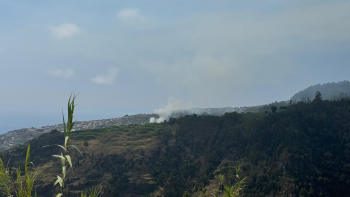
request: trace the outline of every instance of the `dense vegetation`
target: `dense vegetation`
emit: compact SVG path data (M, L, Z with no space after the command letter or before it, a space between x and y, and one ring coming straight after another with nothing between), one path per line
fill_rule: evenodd
M73 194L85 187L102 183L105 187L105 196L150 196L181 197L185 192L192 193L191 187L208 187L208 196L219 183L218 174L225 174L226 180L235 182L235 167L241 166L239 177L247 177L243 195L248 197L263 196L349 196L350 189L350 100L344 99L333 101L323 100L319 93L313 101L291 103L286 107L279 108L265 113L227 113L221 117L215 116L201 116L193 115L175 119L170 119L167 123L122 126L80 131L71 133L71 143L76 144L82 151L85 157L72 154L73 158L80 158L72 165L76 168L71 173L68 182L71 186L69 190ZM51 196L53 192L54 175L39 176L43 173L61 173L47 171L56 165L51 154L60 151L58 147L43 148L42 145L59 143L64 139L62 133L54 131L31 141L31 158L39 173L37 188L38 194L45 196ZM23 145L1 154L5 164L11 156L10 165L14 166L23 165L27 145Z

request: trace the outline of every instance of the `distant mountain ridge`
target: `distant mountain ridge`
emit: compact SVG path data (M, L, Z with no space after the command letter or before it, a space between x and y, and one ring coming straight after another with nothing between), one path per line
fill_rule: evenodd
M235 107L231 107L211 108L194 108L183 110L177 110L172 112L169 116L169 118L179 118L188 115L194 115L192 114L201 115L206 115L221 116L225 114L226 113L230 113L235 112L239 113L246 112L260 112L262 107L266 106L264 105L258 105L260 106L255 106Z
M186 115L191 115L195 114L200 115L209 115L220 116L226 113L237 112L239 113L244 111L243 110L242 108L234 107L236 108L230 107L223 107L221 108L196 108L181 110L177 110L172 112L169 116L169 118L178 118L182 117Z
M300 91L293 96L292 95L291 100L296 101L302 101L307 99L308 98L312 100L314 97L316 92L319 91L322 95L323 99L328 100L333 100L345 97L350 97L350 83L348 80L344 80L344 81L328 83L320 84L313 85L301 91Z

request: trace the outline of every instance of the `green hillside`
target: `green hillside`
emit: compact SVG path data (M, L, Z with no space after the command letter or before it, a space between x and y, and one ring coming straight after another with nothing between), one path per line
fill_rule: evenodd
M77 192L88 186L101 184L105 186L104 196L152 196L181 197L185 191L191 192L190 187L205 186L209 191L207 197L219 183L218 174L225 174L227 179L233 180L236 166L241 166L239 177L247 177L246 186L242 192L243 196L251 197L260 196L350 196L350 100L344 99L336 101L324 101L317 99L311 102L300 102L289 105L286 109L279 109L275 112L251 113L227 113L221 117L215 116L201 116L193 115L175 119L170 119L167 123L121 126L77 131L72 133L70 144L75 144L82 150L85 158L76 153L71 154L74 170L68 172L68 185L71 196L77 196ZM59 132L53 131L30 141L31 147L31 161L35 164L34 169L40 173L37 182L36 188L39 196L52 196L55 189L53 185L56 175L60 173L60 163L50 155L59 153L60 149L56 147L43 147L44 145L62 143L63 135ZM11 166L23 165L27 145L22 145L1 153L2 159Z

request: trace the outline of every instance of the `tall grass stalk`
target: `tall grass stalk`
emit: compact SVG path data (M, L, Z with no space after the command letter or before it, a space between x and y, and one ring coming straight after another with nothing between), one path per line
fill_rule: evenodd
M67 172L68 167L70 167L73 171L72 160L69 154L70 152L70 148L74 148L75 149L84 157L82 153L79 148L75 145L71 145L69 144L70 138L70 134L72 130L75 123L74 118L75 100L77 96L74 92L69 98L67 107L68 109L67 122L65 122L64 114L62 112L63 120L63 128L64 140L63 145L56 145L58 146L62 149L60 155L53 155L53 157L56 157L61 159L61 164L62 174L61 176L57 175L57 179L54 184L55 185L59 184L60 188L60 193L57 194L56 197L63 197L64 195L64 190L66 186L65 184ZM98 197L102 195L103 190L102 186L95 186L97 187L92 187L81 193L81 197Z
M13 176L11 169L7 166L5 167L1 158L0 159L0 190L2 194L11 197L14 195L17 197L32 197L34 182L37 176L37 173L35 173L29 170L29 164L33 164L29 162L30 152L30 145L28 145L26 157L25 162L24 176L21 176L21 172L22 172L20 167L16 168L15 173L16 171L16 180ZM35 191L34 196L37 197L36 193Z
M65 184L68 166L68 163L70 167L73 171L72 161L71 158L69 154L70 153L70 149L68 148L72 147L78 151L81 155L83 155L82 153L77 146L69 144L70 136L70 134L72 130L75 123L73 120L74 117L75 101L77 95L74 92L70 97L68 101L68 118L66 123L65 120L63 112L62 111L63 121L63 128L64 140L63 145L58 145L62 150L60 155L53 155L53 157L56 157L61 159L61 166L62 172L61 176L57 175L57 179L54 184L55 185L59 184L60 188L60 193L57 194L56 197L63 197L64 195Z
M32 197L32 195L37 196L36 192L33 193L34 182L36 179L38 174L33 172L29 170L29 164L35 165L31 162L29 162L30 152L30 145L29 143L27 150L24 169L24 176L20 176L22 172L20 167L15 169L16 175L15 179L11 169L7 166L9 165L5 166L0 156L0 192L4 195L10 197ZM68 163L71 169L73 169L72 162L70 155L69 155L71 147L75 149L84 157L82 153L77 146L69 144L70 134L72 130L75 123L73 120L74 116L75 102L76 96L75 93L71 95L68 101L68 118L66 123L64 116L62 111L63 119L63 127L64 141L62 145L58 145L62 150L60 155L53 155L53 156L61 159L62 176L57 175L57 179L54 184L55 185L59 184L60 188L60 193L57 194L56 197L63 197L64 195L65 184L67 172ZM88 189L81 193L81 197L98 197L102 196L103 190L103 186L96 186Z

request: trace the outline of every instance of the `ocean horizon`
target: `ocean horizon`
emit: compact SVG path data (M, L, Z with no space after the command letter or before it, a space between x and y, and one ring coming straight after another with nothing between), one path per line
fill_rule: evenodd
M37 127L49 126L62 123L62 113L18 113L14 112L12 113L0 113L0 134L4 134L10 131L26 128ZM77 113L74 119L77 121L84 121L104 119L115 118L122 117L122 115L117 113L116 114L108 113L100 113L102 114L94 113Z
M0 134L2 134L6 133L10 131L16 130L24 128L39 127L50 125L59 124L62 118L57 115L53 114L23 114L15 113L7 114L9 113L5 114L0 114Z

